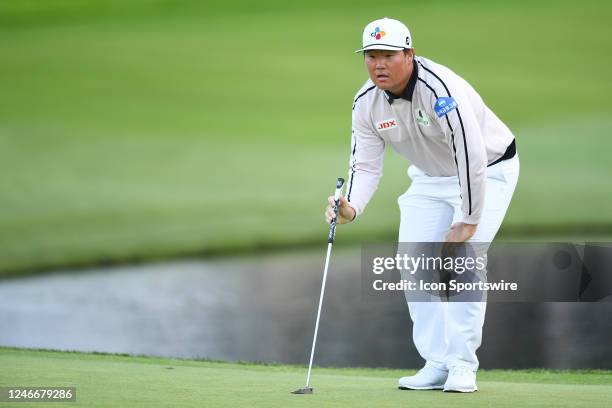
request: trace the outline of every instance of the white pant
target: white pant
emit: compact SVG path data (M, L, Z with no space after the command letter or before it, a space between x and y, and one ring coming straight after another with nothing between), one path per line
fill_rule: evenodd
M481 344L482 332L486 307L486 302L408 302L409 311L413 322L413 341L420 355L426 360L426 364L444 369L454 365L468 366L475 371L478 367L476 351ZM459 183L457 177L430 177L414 166L410 166L407 172L413 183L398 200L401 212L401 221L399 235L399 242L442 242L452 223L459 221L462 216ZM483 214L476 231L470 242L491 242L499 229L511 200L519 176L519 160L517 155L513 158L499 163L487 168L487 181Z

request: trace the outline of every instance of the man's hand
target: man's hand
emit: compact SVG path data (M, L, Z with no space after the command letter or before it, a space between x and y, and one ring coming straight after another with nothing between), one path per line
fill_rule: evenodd
M354 209L350 206L347 200L342 196L340 196L338 212L337 224L345 224L350 222L354 219L356 214ZM326 209L325 214L326 222L330 224L335 215L333 208L335 204L334 196L328 196L328 205Z
M442 257L455 257L457 248L461 247L463 242L467 241L475 234L478 224L468 224L461 222L459 222L452 225L445 238L445 242L442 247Z
M458 222L453 224L450 229L445 238L445 242L465 242L469 240L473 236L476 231L478 224L467 224L462 222Z

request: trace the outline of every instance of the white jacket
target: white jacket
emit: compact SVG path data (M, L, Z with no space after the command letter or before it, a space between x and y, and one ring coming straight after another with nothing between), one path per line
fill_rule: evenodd
M371 80L367 81L354 98L352 121L352 138L347 199L358 215L362 213L377 188L382 172L384 150L386 143L429 176L458 176L462 200L463 222L477 224L480 219L484 203L486 183L486 167L504 157L510 145L514 148L514 136L505 124L488 108L475 90L462 78L449 69L425 58L415 56L413 73L408 85L401 98L395 98L391 94L376 87Z

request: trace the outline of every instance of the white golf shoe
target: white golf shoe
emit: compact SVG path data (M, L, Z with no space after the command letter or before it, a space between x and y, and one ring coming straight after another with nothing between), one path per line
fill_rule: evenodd
M448 378L445 383L443 388L444 392L455 392L470 393L478 390L476 383L476 373L468 367L464 366L451 366L449 372Z
M398 388L406 390L430 390L443 389L448 375L448 371L436 368L432 366L425 366L414 375L400 378L398 382Z

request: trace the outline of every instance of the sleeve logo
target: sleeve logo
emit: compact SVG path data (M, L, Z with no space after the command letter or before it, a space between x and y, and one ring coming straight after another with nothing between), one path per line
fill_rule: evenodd
M457 102L451 97L439 97L436 101L434 108L436 115L441 118L453 110L457 108Z

